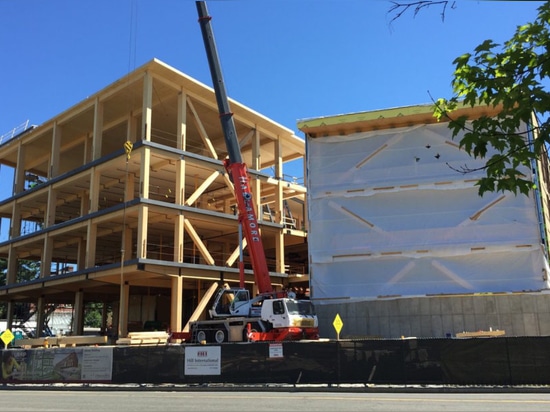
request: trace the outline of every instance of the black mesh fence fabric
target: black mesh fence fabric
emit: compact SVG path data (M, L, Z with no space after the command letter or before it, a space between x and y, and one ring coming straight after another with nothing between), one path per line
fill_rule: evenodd
M141 383L206 384L210 383L239 384L383 384L407 385L418 384L452 385L550 385L550 336L538 337L506 337L459 339L455 338L420 339L391 339L308 341L273 343L226 343L219 345L179 345L121 346L97 348L84 351L83 347L67 348L11 349L2 350L3 372L9 373L11 368L15 375L1 379L12 383L69 381L74 382L91 382L99 380L116 384ZM200 357L214 353L204 366ZM16 370L18 365L25 365L25 373ZM18 362L10 365L9 354Z
M184 375L185 346L147 347L116 347L113 358L113 383L216 383L255 384L275 383L298 384L336 384L343 383L384 384L527 385L550 385L550 337L522 337L498 338L448 339L349 340L314 342L282 342L282 357L270 357L270 343L221 344L220 374L214 375Z

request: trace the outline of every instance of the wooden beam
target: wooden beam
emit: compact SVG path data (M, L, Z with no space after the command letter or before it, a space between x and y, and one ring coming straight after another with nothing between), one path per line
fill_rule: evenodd
M197 188L193 194L189 196L185 202L185 205L189 206L193 204L204 192L217 178L219 176L219 172L215 170L210 176L205 179L201 185Z
M188 95L187 102L189 107L193 115L193 119L198 130L200 136L205 146L211 155L214 159L218 159L218 155L213 145L211 140L208 135L189 96Z
M189 220L185 218L184 225L187 232L190 236L194 243L198 247L199 252L209 265L214 265L215 261L209 252L208 249L198 234Z

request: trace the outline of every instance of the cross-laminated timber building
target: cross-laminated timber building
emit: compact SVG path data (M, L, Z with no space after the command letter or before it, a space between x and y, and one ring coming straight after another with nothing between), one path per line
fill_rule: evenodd
M343 323L342 336L367 336L398 338L402 336L441 337L467 332L492 332L497 329L507 335L550 335L550 301L548 273L548 159L544 156L530 167L522 167L522 172L537 184L527 195L508 193L487 193L480 198L475 182L486 173L483 167L486 160L473 159L459 148L460 135L453 139L447 120L438 123L432 114L432 106L425 105L308 119L299 122L298 128L306 134L307 149L306 153L309 220L310 285L322 331L331 331L335 313L339 313ZM473 118L494 115L499 107L464 107L452 115ZM523 124L517 132L529 139L535 138Z
M39 325L48 306L62 304L73 305L73 334L82 334L84 306L91 301L113 308L113 326L120 336L126 336L129 330L141 330L147 321L178 332L196 307L202 296L214 281L239 285L239 232L232 186L223 166L226 150L213 90L158 60L153 60L46 122L0 144L0 164L13 168L13 194L0 202L2 225L9 225L9 238L0 244L0 258L7 261L6 283L0 286L0 300L8 303L9 322L13 320L15 304L28 301L38 308ZM277 288L287 287L293 280L307 281L307 253L305 223L305 187L294 181L285 179L283 164L301 160L305 154L305 143L290 130L235 101L230 101L244 162L248 165L254 199L273 285ZM254 280L244 246L245 278L247 286L254 292ZM24 273L29 265L40 268L30 280Z

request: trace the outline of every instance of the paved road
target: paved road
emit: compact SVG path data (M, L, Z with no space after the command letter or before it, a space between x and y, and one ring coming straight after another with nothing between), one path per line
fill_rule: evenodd
M13 412L67 412L71 411L88 412L105 411L128 412L175 411L228 412L259 411L296 412L313 411L319 412L350 411L389 411L393 412L406 411L410 412L453 411L496 411L500 412L513 411L550 411L550 393L371 393L267 391L160 391L148 390L144 391L94 390L79 391L61 390L6 390L0 391L1 409Z

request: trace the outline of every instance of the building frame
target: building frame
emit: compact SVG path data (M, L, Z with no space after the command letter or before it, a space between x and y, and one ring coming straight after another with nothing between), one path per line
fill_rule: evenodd
M7 261L6 284L0 286L0 301L8 303L8 327L13 323L15 303L26 302L37 306L38 325L43 324L46 308L55 305L73 305L72 334L83 334L84 308L88 302L101 302L112 309L111 323L103 310L102 329L112 326L118 337L125 337L131 330L142 330L147 322L159 328L179 331L213 282L234 284L239 282L239 234L232 184L223 166L226 152L213 89L158 60L153 59L105 88L42 124L27 130L0 144L0 164L14 168L13 195L0 202L0 218L9 224L9 239L0 244L0 258ZM235 101L230 100L244 161L247 165L273 283L276 288L290 287L293 282L307 287L307 247L306 188L299 183L285 178L283 166L286 162L301 161L305 155L305 143L290 130ZM32 262L41 269L34 279L22 279L21 274L25 262ZM245 284L254 292L254 279L244 246Z

